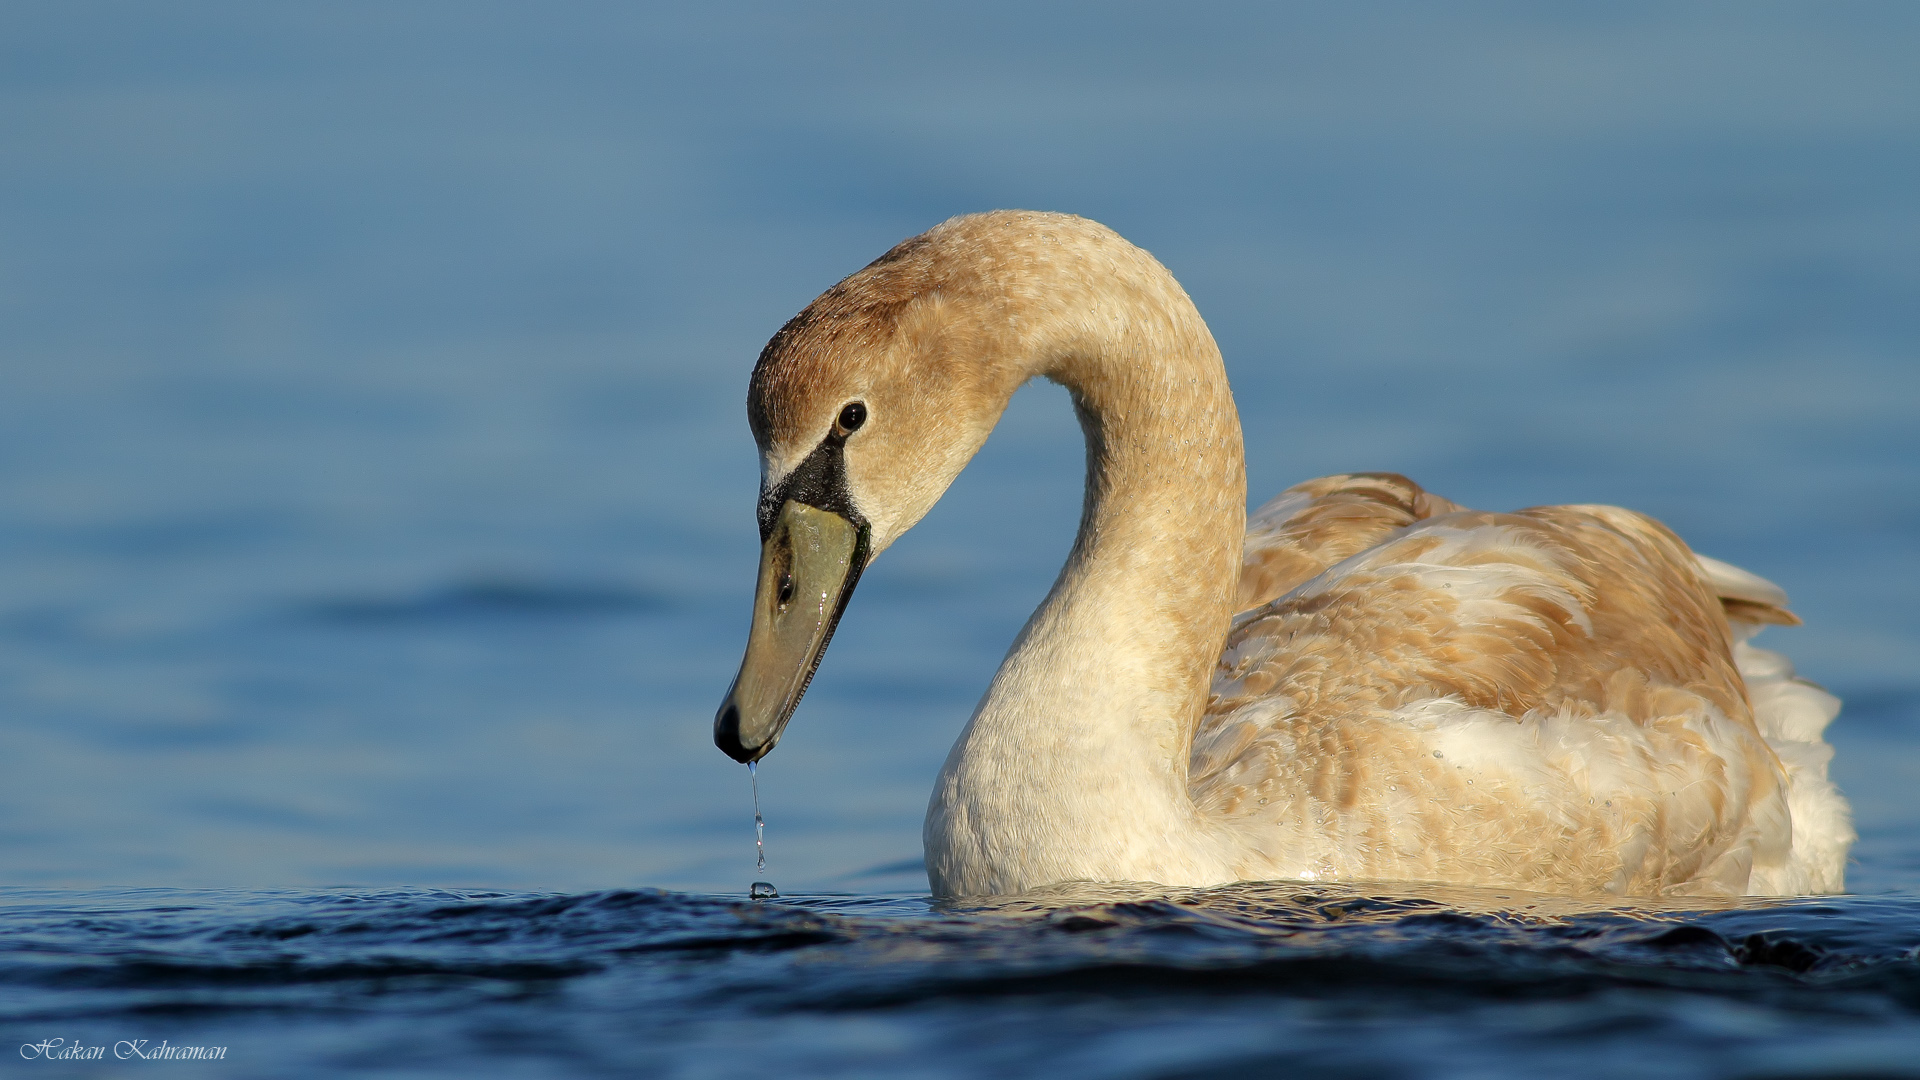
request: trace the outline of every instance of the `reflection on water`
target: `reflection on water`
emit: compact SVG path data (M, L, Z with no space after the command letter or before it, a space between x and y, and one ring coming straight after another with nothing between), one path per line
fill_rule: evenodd
M1173 888L1152 883L1112 882L1066 882L1013 896L957 898L934 901L936 909L975 913L1044 912L1079 906L1167 902L1185 908L1224 912L1259 912L1276 903L1307 905L1324 918L1360 917L1362 912L1399 912L1409 908L1442 909L1514 919L1556 919L1580 915L1611 914L1637 919L1740 909L1776 909L1802 901L1744 897L1623 897L1604 894L1564 896L1506 888L1488 888L1417 882L1252 882L1206 888Z
M7 1024L119 1032L136 1017L261 1032L302 1013L273 1058L470 1073L494 1039L549 1067L697 1074L749 1036L793 1072L1026 1071L1128 1075L1511 1072L1888 1074L1915 1057L1908 933L1920 891L1920 305L1920 143L1913 140L1920 8L1872 3L1813 9L974 5L965 20L893 7L536 8L194 4L8 7L0 25L0 862L13 904L0 998ZM1764 638L1845 699L1834 767L1862 827L1849 899L1654 915L1318 890L1076 900L1070 912L929 908L917 856L924 801L947 747L1066 551L1080 505L1081 449L1063 393L1029 388L940 507L870 570L760 787L778 884L809 898L747 907L691 894L745 895L755 856L750 782L709 744L712 712L741 656L757 546L744 381L764 339L823 287L948 214L1006 205L1076 211L1108 222L1171 266L1217 333L1246 423L1253 500L1328 471L1396 469L1469 506L1618 502L1661 516L1699 548L1782 583L1808 625ZM149 893L125 886L288 891Z

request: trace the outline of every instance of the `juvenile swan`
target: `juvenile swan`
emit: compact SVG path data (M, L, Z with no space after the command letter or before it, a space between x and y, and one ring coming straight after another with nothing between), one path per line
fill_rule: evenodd
M1068 214L997 212L956 218L904 242L823 294L772 337L752 374L747 410L763 468L758 513L763 549L746 658L715 720L716 744L746 763L772 750L806 688L863 569L928 511L988 436L1015 389L1037 375L1066 386L1087 438L1084 515L1064 569L1017 639L945 762L923 831L929 880L936 895L1000 895L1073 879L1201 886L1244 880L1396 880L1626 895L1789 894L1840 891L1852 831L1847 804L1825 775L1831 751L1820 734L1839 706L1777 655L1744 644L1764 623L1797 623L1776 585L1693 552L1658 521L1614 506L1553 506L1502 514L1467 510L1390 473L1332 476L1295 486L1247 518L1241 429L1217 347L1189 297L1161 264L1104 226Z

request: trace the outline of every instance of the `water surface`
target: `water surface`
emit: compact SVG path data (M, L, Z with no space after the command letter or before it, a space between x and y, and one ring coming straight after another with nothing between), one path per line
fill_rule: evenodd
M1572 910L1565 901L1511 894L1248 884L1204 891L1065 889L983 905L900 897L807 896L766 903L646 890L557 895L438 890L240 892L8 890L0 899L0 999L10 1030L57 1032L33 1045L104 1047L103 1061L172 1046L226 1047L228 1066L247 1076L337 1068L386 1075L609 1075L1060 1076L1909 1075L1920 1026L1920 903L1910 898L1842 898L1727 906L1715 911Z

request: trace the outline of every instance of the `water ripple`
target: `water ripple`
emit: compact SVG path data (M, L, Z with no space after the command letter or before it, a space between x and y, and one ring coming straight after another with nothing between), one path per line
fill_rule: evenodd
M485 1056L464 1042L477 1022L493 1026L492 1050L629 1067L669 1050L681 1055L742 1023L765 1034L759 1051L800 1055L831 1032L890 1030L883 1044L832 1060L877 1063L941 1042L942 1060L916 1059L923 1075L968 1075L993 1066L1024 1039L1039 1061L1066 1045L1044 1016L1081 1028L1078 1045L1120 1047L1143 1018L1211 1016L1208 1025L1187 1024L1156 1052L1184 1069L1227 1068L1247 1044L1282 1038L1319 1046L1337 1029L1357 1037L1387 1016L1404 1028L1315 1058L1322 1066L1421 1062L1420 1074L1446 1073L1419 1048L1424 1039L1462 1037L1445 1018L1473 1015L1476 1045L1454 1047L1462 1062L1495 1046L1506 1067L1523 1069L1547 1059L1500 1034L1501 1025L1538 1038L1554 1032L1556 1053L1586 1043L1596 1056L1569 1075L1612 1075L1607 1049L1681 1017L1742 1016L1751 1049L1804 1044L1809 1023L1876 1031L1911 1048L1920 1025L1920 900L1852 897L1670 908L1655 904L1594 908L1527 894L1269 884L1195 891L1080 885L986 903L939 904L922 897L806 896L770 903L650 890L561 895L414 890L311 893L0 890L0 1026L30 1042L51 1025L69 1033L171 1024L175 1042L239 1030L261 1017L319 1044L377 1037L402 1016L446 1042L430 1068L457 1075ZM1135 1075L1118 1057L1088 1074Z
M673 607L665 597L645 590L614 584L569 584L501 577L467 579L412 595L347 597L313 600L296 608L304 616L323 622L350 624L404 624L456 622L480 618L541 618L614 615L659 614Z

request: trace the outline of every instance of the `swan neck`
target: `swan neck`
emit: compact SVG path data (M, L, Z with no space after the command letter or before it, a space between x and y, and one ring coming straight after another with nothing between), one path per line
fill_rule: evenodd
M1142 881L1188 863L1187 876L1203 879L1232 873L1215 866L1187 789L1187 757L1231 616L1244 530L1245 481L1240 428L1218 349L1186 293L1152 257L1129 246L1082 259L1031 293L1046 303L1026 305L1028 371L1066 386L1086 437L1086 486L1081 521L1069 558L1044 602L1026 624L950 757L935 791L927 826L929 870L936 893L961 894L1012 891L1063 880L1125 876L1136 866Z
M1075 639L1129 663L1121 682L1148 691L1133 722L1167 726L1178 747L1169 776L1184 794L1187 751L1230 620L1244 533L1245 480L1241 433L1218 350L1183 291L1162 306L1135 312L1107 349L1076 357L1048 375L1068 387L1086 442L1086 478L1081 521L1066 566L1032 624L1070 626Z

